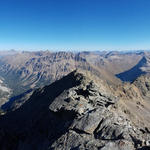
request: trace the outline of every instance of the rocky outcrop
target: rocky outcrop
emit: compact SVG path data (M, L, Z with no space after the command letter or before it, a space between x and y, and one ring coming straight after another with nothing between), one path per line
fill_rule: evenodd
M134 85L138 87L140 91L143 96L148 96L149 98L150 94L150 74L148 74L143 76L142 76L135 80Z
M52 84L43 88L36 90L30 98L18 109L5 115L0 117L0 149L5 150L9 149L14 150L47 150L79 150L85 149L94 150L132 150L149 147L150 134L148 129L137 128L123 111L116 106L119 101L119 97L113 96L111 92L106 90L107 83L100 81L95 82L92 78L78 71L74 71L68 75Z

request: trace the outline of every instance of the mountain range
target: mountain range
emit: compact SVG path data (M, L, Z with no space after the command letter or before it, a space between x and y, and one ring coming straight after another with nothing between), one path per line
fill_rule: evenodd
M13 51L9 54L5 55L1 54L0 61L0 73L2 90L0 102L1 106L0 117L0 149L5 150L72 150L81 150L85 149L92 150L146 150L150 149L150 88L150 76L149 72L150 68L150 53L142 51L134 52L79 52L75 53L71 52L51 52L47 51L31 52L19 52Z

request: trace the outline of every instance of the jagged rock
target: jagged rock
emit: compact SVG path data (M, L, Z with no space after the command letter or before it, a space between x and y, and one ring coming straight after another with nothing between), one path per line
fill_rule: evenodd
M112 95L111 91L107 91L105 87L108 83L102 84L100 88L98 84L88 77L83 73L75 71L68 75L52 84L41 89L36 90L32 95L21 107L16 110L5 115L0 117L0 134L0 144L1 142L0 149L8 150L11 147L12 150L26 150L24 149L33 150L31 149L40 150L83 150L87 149L98 150L102 149L103 150L107 149L116 150L133 150L142 147L146 146L146 142L143 146L143 140L147 141L149 138L149 133L144 130L141 130L135 126L124 112L120 109L114 106L120 101L116 96Z
M92 134L97 127L99 123L103 117L104 115L105 109L96 109L98 110L93 110L89 111L82 117L78 119L75 119L72 126L73 129L77 130L91 134Z
M148 74L143 76L142 76L135 80L134 84L138 87L140 91L143 96L148 96L149 98L150 94L150 75Z
M107 112L107 115L103 115L103 119L99 125L99 126L95 132L95 136L100 139L107 140L113 140L122 139L131 140L130 134L133 135L135 134L134 128L132 126L130 121L128 120L123 116L121 116L116 113Z
M134 146L133 148L133 143L123 140L119 140L121 141L112 142L108 142L103 148L100 149L103 150L135 150Z
M113 104L119 100L115 97L111 97L113 96L109 94L108 92L106 96L106 94L102 93L99 91L97 86L92 81L88 83L83 87L83 85L79 85L78 87L74 87L74 88L67 90L69 91L64 91L61 95L56 98L50 106L50 110L56 112L62 108L66 110L73 110L77 112L79 114L85 113L89 111L100 107L104 108L109 106L109 105Z
M146 141L146 146L150 146L150 140L148 141Z

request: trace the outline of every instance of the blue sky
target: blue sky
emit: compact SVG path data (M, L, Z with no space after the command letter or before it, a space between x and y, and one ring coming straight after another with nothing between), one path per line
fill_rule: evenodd
M0 0L0 50L14 49L21 50L38 50L42 49L57 50L107 50L146 49L150 49L150 0Z

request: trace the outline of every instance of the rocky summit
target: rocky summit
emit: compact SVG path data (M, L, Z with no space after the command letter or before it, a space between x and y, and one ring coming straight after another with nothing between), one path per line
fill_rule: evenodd
M3 150L70 150L139 150L150 149L150 132L149 128L137 127L125 111L118 107L121 100L118 96L115 96L111 90L108 90L108 84L100 79L98 80L87 73L84 73L80 71L73 71L68 75L46 87L38 89L34 92L26 102L17 109L6 114L0 117L0 149Z

